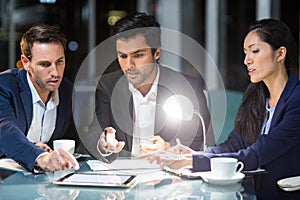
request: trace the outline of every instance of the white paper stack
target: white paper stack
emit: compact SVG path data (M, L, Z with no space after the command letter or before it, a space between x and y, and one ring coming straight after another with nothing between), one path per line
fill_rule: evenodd
M16 171L27 171L26 169L12 159L8 158L3 158L5 159L0 159L0 168L5 169Z
M140 159L118 159L113 162L109 164L98 160L88 160L87 163L92 171L122 171L126 171L134 173L137 172L141 172L157 170L161 170L158 164L154 164L149 162L148 160Z

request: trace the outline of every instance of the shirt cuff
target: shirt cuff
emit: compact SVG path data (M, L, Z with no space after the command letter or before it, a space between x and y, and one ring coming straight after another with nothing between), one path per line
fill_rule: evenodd
M40 167L36 165L37 164L37 160L42 156L49 154L49 152L44 152L40 154L40 156L39 154L35 160L35 164L33 170L33 173L37 173L36 174L40 173L44 173L46 171L43 171Z
M191 156L193 156L193 166L192 171L194 172L205 171L209 171L210 169L210 160L208 156L207 158L207 154L203 153L195 153Z

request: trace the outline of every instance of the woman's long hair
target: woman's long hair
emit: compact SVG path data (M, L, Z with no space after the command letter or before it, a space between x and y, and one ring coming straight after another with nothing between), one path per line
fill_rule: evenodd
M265 84L262 81L258 83L250 83L248 87L243 96L241 104L237 112L235 120L235 130L242 136L243 140L250 144L254 143L260 134L260 130L264 120L266 111L265 107L266 103L266 99L269 95L269 92Z

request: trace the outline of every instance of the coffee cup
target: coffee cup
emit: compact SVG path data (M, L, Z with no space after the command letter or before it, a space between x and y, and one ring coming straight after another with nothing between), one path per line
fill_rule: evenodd
M58 150L60 148L65 149L63 150L70 152L68 153L74 154L75 148L75 142L74 140L66 139L62 139L58 140L54 140L53 142L53 146L54 150Z
M236 173L241 172L244 167L244 164L236 159L235 158L225 157L214 157L216 158L211 158L210 162L211 166L211 171L213 176L218 179L229 179L233 177Z

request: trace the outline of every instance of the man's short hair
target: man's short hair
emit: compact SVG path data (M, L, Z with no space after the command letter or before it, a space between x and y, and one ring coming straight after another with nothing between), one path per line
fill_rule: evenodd
M59 43L63 46L64 50L66 50L66 46L67 40L64 34L60 32L59 27L55 25L39 24L40 25L35 25L30 28L22 37L20 44L21 51L23 55L25 55L30 61L32 57L32 49L33 45L35 42L42 43Z
M152 49L156 49L160 47L161 45L161 35L160 24L155 20L154 16L143 13L138 12L127 16L123 18L116 22L112 29L113 36L114 34L116 38L117 39L127 39L140 35L144 36L146 42Z

